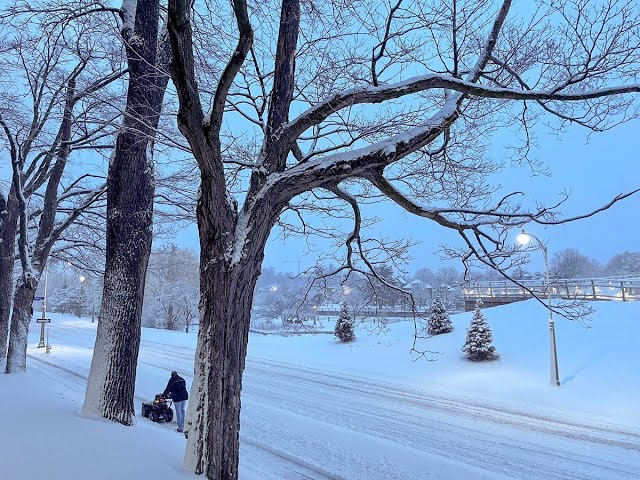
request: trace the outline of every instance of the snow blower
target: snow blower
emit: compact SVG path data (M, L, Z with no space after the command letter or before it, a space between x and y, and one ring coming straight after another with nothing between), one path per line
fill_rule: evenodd
M172 402L170 398L166 398L163 394L156 394L153 402L142 402L142 416L148 418L154 422L171 422L173 416L173 412L171 408Z

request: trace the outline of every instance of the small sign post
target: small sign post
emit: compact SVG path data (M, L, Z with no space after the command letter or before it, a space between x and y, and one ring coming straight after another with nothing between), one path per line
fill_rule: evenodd
M49 354L51 349L51 345L49 343L49 333L47 329L46 342L45 353L48 354ZM44 326L44 322L42 325Z

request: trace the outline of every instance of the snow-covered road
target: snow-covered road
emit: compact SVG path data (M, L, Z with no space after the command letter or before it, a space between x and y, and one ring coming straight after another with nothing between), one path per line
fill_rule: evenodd
M587 419L577 421L545 415L507 405L489 404L470 398L433 394L417 388L320 370L275 360L250 356L247 361L244 386L241 441L243 446L241 464L255 472L264 463L263 478L285 478L283 473L268 472L266 465L277 464L293 478L398 479L463 478L585 479L636 479L640 470L640 431L631 427L592 423ZM188 380L192 377L194 351L190 346L169 344L145 330L141 346L136 391L139 398L148 398L164 387L169 371L176 369ZM88 370L96 329L76 323L58 323L51 326L51 341L56 346L45 362L67 369L67 383L81 389ZM54 366L32 360L31 366L54 373ZM41 351L34 349L29 353L40 361L46 358Z

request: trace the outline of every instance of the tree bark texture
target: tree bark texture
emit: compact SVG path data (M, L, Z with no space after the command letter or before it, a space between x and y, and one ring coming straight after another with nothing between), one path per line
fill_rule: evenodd
M266 241L277 217L277 207L264 209L265 219L259 224L252 224L245 234L237 236L235 241L243 242L242 255L236 264L224 256L229 244L223 240L229 236L215 229L210 212L211 196L205 194L209 190L204 184L197 212L201 246L200 279L201 288L200 319L194 377L188 409L186 429L189 433L185 461L185 465L197 474L205 474L208 479L238 479L238 469L240 420L242 378L244 369L254 288L261 269Z
M11 191L8 197L6 208L6 213L2 221L2 228L0 231L0 364L6 359L9 328L9 324L14 286L15 242L17 227L18 212L17 207L17 200Z
M83 410L84 415L104 418L127 425L133 424L134 408L133 399L141 330L141 317L146 271L151 250L154 185L152 150L154 131L158 124L167 79L157 67L163 52L158 52L159 0L138 0L135 15L135 26L132 32L125 24L123 35L128 57L129 75L126 109L122 128L117 139L108 174L106 249L106 259L101 314Z
M26 372L26 354L28 338L29 324L32 321L33 313L32 307L35 293L38 285L38 280L35 279L30 282L20 282L16 289L13 305L11 320L10 339L7 356L6 373L22 373Z

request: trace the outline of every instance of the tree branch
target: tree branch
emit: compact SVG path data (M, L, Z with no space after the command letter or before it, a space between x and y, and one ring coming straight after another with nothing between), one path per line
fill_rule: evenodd
M225 68L221 76L217 86L209 115L210 129L210 136L217 138L221 128L228 93L250 50L253 43L253 33L248 16L246 0L232 0L233 8L239 32L239 38L238 43L232 57Z

